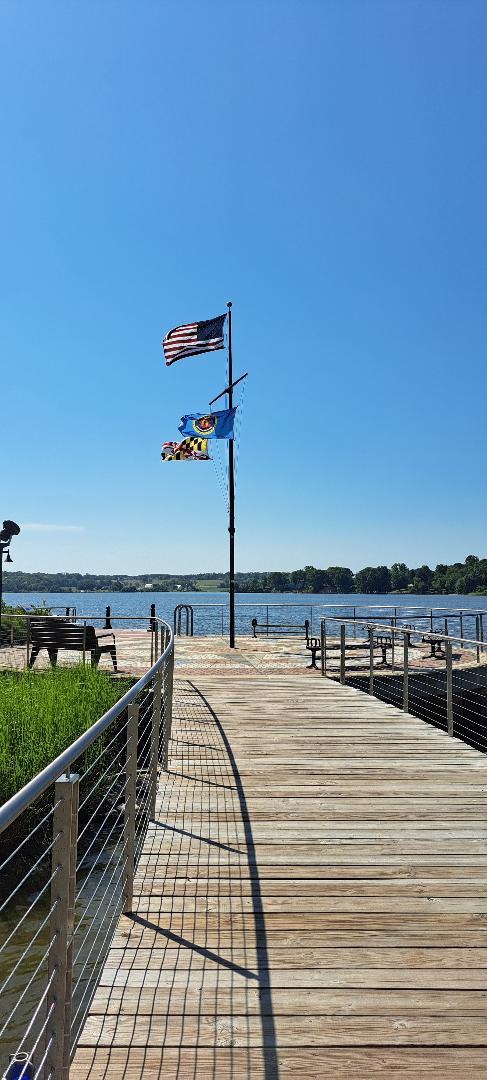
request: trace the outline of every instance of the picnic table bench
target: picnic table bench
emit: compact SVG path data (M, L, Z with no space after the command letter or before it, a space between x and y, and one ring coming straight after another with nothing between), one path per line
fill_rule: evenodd
M446 654L442 648L445 644L446 638L430 634L424 634L422 637L422 642L430 645L430 651L429 658L441 658Z
M117 661L115 639L114 634L96 630L92 625L78 625L56 617L44 617L30 622L30 634L31 650L28 668L32 668L41 649L46 649L52 666L56 665L59 650L90 652L92 666L97 667L102 653L110 653L114 672L117 672Z
M345 641L345 650L351 650L355 652L362 650L370 651L370 639L373 638L373 648L381 648L382 660L380 666L389 667L391 666L387 660L387 649L392 649L392 634L385 633L376 633L370 624L366 624L361 628L368 632L369 640L365 642ZM306 647L312 654L311 664L307 667L317 669L317 660L321 660L321 638L307 635ZM405 636L409 647L411 644L411 633L416 630L413 624L407 624L399 629L405 630ZM326 643L326 652L340 651L342 645L338 642Z
M312 668L317 669L316 659L321 660L321 638L307 635L306 642L306 649L310 651L312 658L308 668ZM369 649L369 642L358 642L354 640L345 641L345 649L357 651ZM325 652L339 651L341 648L340 642L327 642L325 646Z

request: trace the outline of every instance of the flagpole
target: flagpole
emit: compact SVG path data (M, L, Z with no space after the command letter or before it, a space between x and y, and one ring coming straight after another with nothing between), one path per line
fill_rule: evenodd
M234 479L234 443L232 437L228 442L228 479L229 501L229 642L230 648L235 648L235 574L234 551L235 525L235 502ZM232 345L232 302L227 302L228 312L228 409L233 408L233 390Z

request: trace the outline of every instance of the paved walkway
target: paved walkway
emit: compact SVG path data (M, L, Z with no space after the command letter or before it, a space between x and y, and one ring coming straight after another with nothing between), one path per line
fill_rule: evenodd
M291 1076L314 1080L386 1080L397 1075L404 1080L441 1076L443 1080L486 1077L487 1012L486 854L487 762L479 753L420 721L357 691L317 678L247 674L241 677L199 676L178 682L169 773L161 781L156 824L149 830L136 879L135 914L120 921L71 1071L72 1080L163 1078L167 1080L275 1080Z

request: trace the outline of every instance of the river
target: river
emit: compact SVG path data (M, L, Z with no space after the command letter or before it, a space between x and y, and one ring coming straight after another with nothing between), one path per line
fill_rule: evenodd
M251 633L251 621L254 616L265 623L269 611L268 621L276 623L304 623L304 619L310 619L314 632L318 632L320 616L328 614L352 617L354 609L368 608L368 616L393 615L396 607L398 616L412 622L420 609L436 609L438 616L435 626L440 627L440 610L454 608L463 612L487 609L487 598L461 595L339 594L263 593L251 594L239 593L236 597L236 631L239 635ZM172 624L174 609L177 604L191 604L194 610L194 631L196 635L226 634L228 630L228 593L224 592L149 592L4 593L4 603L29 607L44 604L54 609L54 613L68 605L76 608L78 616L91 618L102 617L108 605L113 616L125 616L125 627L141 625L136 620L149 617L151 603L155 603L157 615ZM475 618L463 619L463 632L467 637L475 634ZM450 633L459 633L459 620L449 621Z

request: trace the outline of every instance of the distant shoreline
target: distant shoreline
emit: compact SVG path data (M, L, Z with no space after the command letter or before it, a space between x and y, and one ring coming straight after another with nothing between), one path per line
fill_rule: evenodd
M463 563L437 564L434 570L425 564L411 569L404 563L394 563L390 568L384 565L364 567L354 573L349 567L331 566L323 570L310 565L298 570L237 572L235 576L235 590L238 594L357 595L407 596L428 595L470 595L487 596L487 560L469 554ZM145 594L171 592L210 594L214 592L229 592L229 574L218 572L197 572L188 574L152 573L130 575L126 574L62 572L58 573L7 571L3 577L3 591L13 593L104 593L108 592Z
M97 593L101 594L124 595L149 595L158 594L185 595L189 593L196 595L228 594L228 588L204 589L186 587L168 589L157 586L150 588L129 588L119 589L111 587L79 589L71 587L51 588L33 587L15 588L7 585L4 589L4 594L15 595L35 594L52 595L88 595ZM260 589L252 590L236 588L236 595L241 596L263 595L274 596L292 595L309 596L359 596L392 596L408 597L457 595L470 596L487 596L487 589L483 589L457 594L449 590L436 591L430 590L424 593L401 590L381 590L366 592L343 592L327 591L315 592L297 589L283 591L275 589L271 590Z

